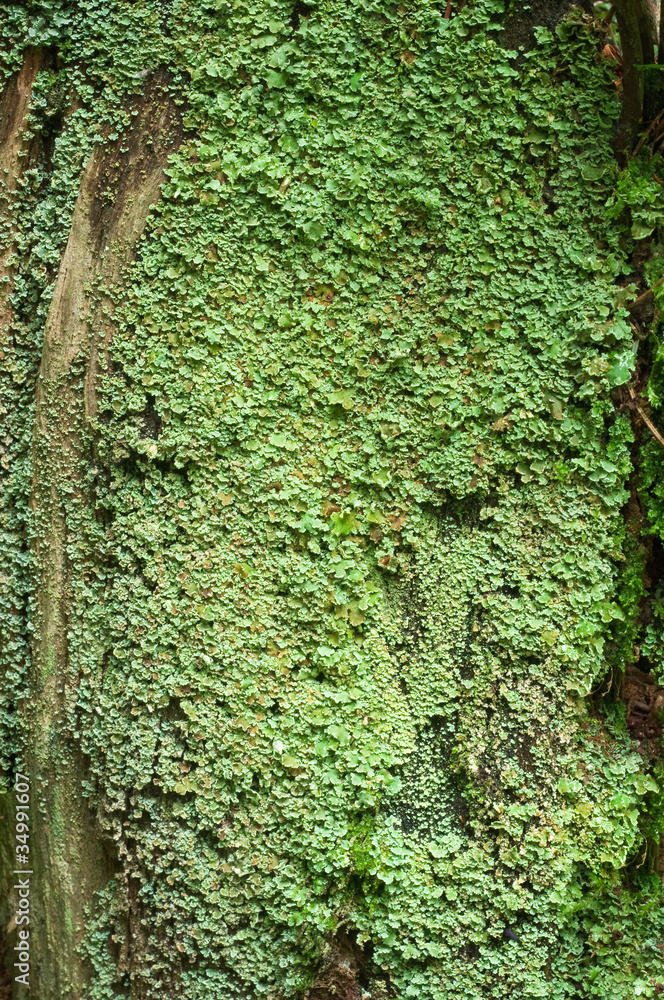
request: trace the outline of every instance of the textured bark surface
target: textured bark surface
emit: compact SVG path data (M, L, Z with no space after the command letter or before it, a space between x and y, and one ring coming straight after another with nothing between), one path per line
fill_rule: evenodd
M3 227L2 249L0 249L0 331L6 331L11 317L10 297L12 289L13 268L9 262L14 249L12 229L16 222L14 196L23 175L34 160L39 142L39 136L32 136L26 140L26 117L29 110L32 87L37 74L46 61L43 51L35 48L27 50L21 71L5 84L0 101L0 216Z
M71 223L71 231L62 257L45 328L37 387L32 469L33 550L37 593L30 698L24 706L27 741L26 753L36 812L32 846L35 869L41 873L33 899L32 937L35 959L33 967L40 997L80 998L89 971L78 950L85 928L85 913L96 891L105 886L115 867L108 846L101 841L94 815L81 793L87 766L70 730L71 706L78 681L70 666L68 650L72 587L67 555L68 523L78 505L90 503L80 479L90 452L89 420L95 415L96 383L112 329L109 294L132 259L150 210L157 202L168 155L179 146L182 135L181 118L158 75L147 84L144 94L130 102L134 125L117 139L96 146L83 173ZM40 53L30 51L20 75L6 89L6 101L14 111L7 124L3 152L10 178L16 182L21 151L26 156L20 132L29 106L30 84L42 64ZM20 996L24 989L19 983L14 990Z
M612 147L627 161L644 108L642 76L632 65L655 57L640 7L619 6L625 63L622 113L591 4L514 4L498 15L490 3L390 5L257 3L81 3L41 19L0 2L6 39L0 169L5 170L2 382L8 403L2 614L24 645L6 643L3 729L8 780L19 766L32 778L31 988L13 994L45 1000L502 1000L507 996L628 997L662 993L661 757L664 639L657 498L664 480L635 407L662 425L660 396L645 400L650 372L656 386L658 310L625 305L659 276L660 168L646 156L619 174ZM0 912L13 948L15 900L8 881ZM0 863L11 872L12 824L0 826Z
M11 318L10 298L13 286L13 268L11 258L16 249L13 240L16 223L16 191L25 173L34 162L39 144L39 137L25 138L26 118L29 111L32 88L37 74L45 61L44 54L40 49L27 49L21 70L5 84L0 99L0 223L2 227L2 239L0 243L0 350L6 346ZM0 796L0 910L0 926L3 930L0 961L3 972L0 982L0 996L5 1000L11 997L12 962L6 944L14 928L14 915L17 901L12 885L14 842L11 818L14 813L14 799L9 793ZM0 475L4 477L10 462L4 447L0 445L2 453ZM20 611L14 607L17 633L23 629ZM7 415L6 401L0 400L0 413L4 419ZM5 632L4 641L9 643L10 635Z
M591 18L595 15L592 0L557 0L533 0L529 2L522 0L517 0L508 7L503 30L500 35L501 45L515 50L526 51L532 48L536 43L534 31L539 27L546 27L553 32L573 7L580 9Z

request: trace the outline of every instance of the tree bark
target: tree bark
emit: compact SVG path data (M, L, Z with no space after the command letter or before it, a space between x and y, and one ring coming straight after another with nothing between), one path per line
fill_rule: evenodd
M632 156L643 113L643 64L656 58L643 7L617 5L623 60L622 106L602 50L605 38L591 6L526 4L498 13L480 1L463 5L267 4L109 4L103 15L88 3L0 7L3 36L1 318L2 448L3 811L0 848L4 885L0 911L14 996L49 1000L289 998L350 1000L656 995L664 991L661 828L663 670L660 637L659 447L647 427L660 427L656 289L630 313L626 306L660 275L658 165ZM30 838L15 827L25 778L30 784ZM29 989L13 964L29 927ZM21 919L21 866L29 873L29 924Z

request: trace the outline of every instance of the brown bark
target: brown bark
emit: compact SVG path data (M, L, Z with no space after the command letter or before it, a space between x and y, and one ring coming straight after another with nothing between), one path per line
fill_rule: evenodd
M67 641L71 594L65 509L70 517L81 491L80 476L90 453L90 419L95 413L95 383L109 330L109 300L102 292L116 283L133 255L149 212L158 199L168 155L181 141L182 129L179 111L163 89L164 79L155 76L135 103L132 127L112 144L96 146L84 171L46 325L36 396L36 417L33 440L31 505L35 522L34 557L37 606L29 704L23 708L29 739L26 770L31 777L32 811L31 863L34 873L31 912L32 975L42 1000L80 997L89 971L77 948L83 933L84 909L112 874L113 864L82 790L83 760L70 731L70 700L78 681L70 674ZM33 149L23 137L31 87L44 60L41 52L29 49L22 71L10 83L3 98L4 123L0 161L6 171L8 196L15 190ZM12 324L8 294L2 304L3 327ZM6 246L1 263L10 276L11 245ZM14 996L30 995L24 987L15 985ZM7 940L10 951L16 941L13 931Z

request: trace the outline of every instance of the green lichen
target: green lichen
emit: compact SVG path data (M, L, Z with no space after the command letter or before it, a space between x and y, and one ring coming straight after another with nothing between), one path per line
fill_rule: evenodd
M26 491L31 396L46 308L82 168L94 143L129 127L125 101L159 65L170 68L173 95L186 101L189 137L175 156L131 272L117 289L110 366L100 381L89 459L82 465L87 501L70 488L68 549L73 607L68 633L68 726L89 761L88 789L118 856L118 872L98 901L84 946L94 969L88 1000L120 996L209 998L294 996L315 982L317 964L340 927L366 948L370 992L427 998L650 996L663 983L661 878L638 860L661 828L656 777L636 751L618 710L598 718L587 698L633 646L639 589L623 519L634 434L627 414L615 411L610 392L628 380L635 356L619 277L629 271L631 189L614 163L610 139L618 108L610 69L599 60L593 28L573 17L519 58L500 47L501 3L478 0L449 20L441 4L319 2L295 14L286 2L93 3L4 5L7 73L18 65L24 43L56 45L61 63L41 75L35 101L35 129L54 91L76 95L56 140L48 172L22 204L21 262L14 298L27 343L25 379L17 389L17 495ZM129 958L116 957L143 920L152 929ZM21 696L25 665L16 657L13 699ZM25 510L16 537L29 531Z

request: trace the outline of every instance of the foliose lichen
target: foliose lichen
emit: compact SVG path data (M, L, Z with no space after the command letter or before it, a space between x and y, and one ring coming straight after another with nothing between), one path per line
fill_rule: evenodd
M79 3L1 4L6 76L19 68L26 45L52 47L58 57L36 77L32 116L36 134L58 115L58 130L19 190L12 327L2 363L12 445L5 512L7 596L2 615L24 623L7 655L7 760L16 752L15 704L24 697L30 622L29 512L30 434L40 338L82 171L95 145L117 139L129 126L128 98L165 65L189 135L175 155L131 270L116 289L90 289L114 298L113 333L81 474L87 501L72 497L68 533L72 612L68 633L68 727L89 761L89 792L118 851L118 872L94 907L84 947L95 970L88 1000L120 996L210 998L294 996L306 990L340 927L364 950L367 993L425 1000L519 996L629 998L662 992L662 884L649 847L661 833L660 763L639 756L618 701L599 713L591 698L611 664L632 655L643 585L624 516L634 431L610 394L629 380L636 352L621 278L656 206L660 182L644 167L619 176L610 145L618 104L610 66L600 58L592 23L573 14L521 56L500 47L501 1L475 0L450 19L442 3L241 0ZM653 484L662 482L656 443L646 458ZM660 532L655 498L649 523Z

